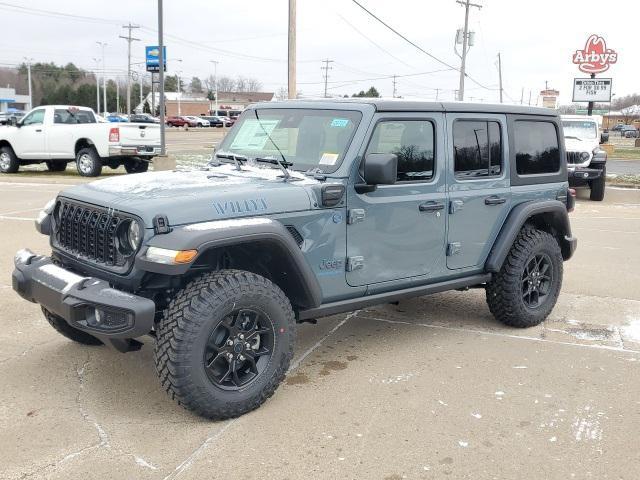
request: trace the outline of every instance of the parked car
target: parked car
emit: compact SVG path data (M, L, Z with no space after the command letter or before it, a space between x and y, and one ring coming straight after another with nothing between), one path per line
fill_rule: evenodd
M554 110L519 106L364 99L359 102L268 102L251 106L222 141L207 169L142 174L124 184L116 178L70 187L48 202L35 227L49 238L53 256L38 256L26 249L15 254L12 286L24 299L41 304L45 319L61 334L80 344L108 344L123 352L141 349L141 337L155 343L154 361L163 387L179 404L209 419L233 418L257 408L270 397L285 377L295 350L296 324L332 315L448 290L485 289L489 311L503 324L520 328L537 326L549 316L561 292L564 261L571 259L577 244L568 217L576 202L569 189L560 117ZM114 226L114 233L106 233L101 223L85 222L97 217ZM85 240L101 235L103 250ZM66 350L59 350L49 361L57 362Z
M610 131L618 131L622 130L625 126L625 124L619 123L617 124L611 128L610 127Z
M129 121L133 123L150 123L155 124L159 123L159 119L156 118L148 114L133 114L129 116Z
M205 119L209 122L211 127L215 127L219 128L232 126L235 122L227 117L213 116L203 116L199 118Z
M600 148L600 144L603 143L603 135L600 131L597 120L593 117L572 115L564 115L561 117L565 142L568 175L568 179L570 187L579 186L588 186L590 190L590 199L596 201L603 201L605 192L606 162L608 157L606 151Z
M242 112L241 110L222 109L218 109L218 110L212 112L213 115L223 117L227 117L234 120L235 122Z
M625 138L637 138L639 135L639 130L635 127L631 125L626 125L619 131L621 132L621 136Z
M110 113L112 114L109 114L105 117L108 122L114 123L118 123L129 122L128 118L120 114L114 113Z
M184 118L188 121L190 126L193 127L208 127L210 126L210 122L202 117L190 116L185 116Z
M25 113L24 111L20 111L14 110L15 111L0 112L0 125L4 125L8 124L10 119L14 117L16 121L20 121L19 120L24 117Z
M128 173L136 173L148 170L148 162L161 151L159 126L128 123L111 124L98 122L93 110L83 107L59 105L38 107L32 110L20 121L11 120L11 126L0 128L0 173L16 173L21 165L45 163L50 171L64 171L68 162L75 161L79 175L84 176L99 176L104 165L115 169L123 164Z

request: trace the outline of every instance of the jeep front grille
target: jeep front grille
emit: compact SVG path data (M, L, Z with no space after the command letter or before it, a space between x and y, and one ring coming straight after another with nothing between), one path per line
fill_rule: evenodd
M575 164L579 164L583 163L583 159L582 161L580 157L581 152L566 152L567 159L567 163L571 165Z
M66 252L90 261L110 267L123 267L128 259L118 251L116 233L120 224L128 219L118 213L100 207L90 206L69 201L61 198L56 205L54 214L55 220L55 242L57 247Z

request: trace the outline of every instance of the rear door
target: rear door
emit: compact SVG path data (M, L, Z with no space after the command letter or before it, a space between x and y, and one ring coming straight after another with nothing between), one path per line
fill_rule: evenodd
M406 114L393 113L377 115L369 142L362 152L363 158L369 153L395 153L398 157L398 172L397 183L393 185L379 185L375 191L367 193L357 193L351 184L348 193L347 260L347 283L353 287L403 279L408 280L430 275L438 268L438 261L444 253L446 217L445 213L446 191L446 177L444 169L444 117L442 113Z
M453 113L447 115L449 165L448 163L449 179L447 267L453 269L482 266L505 219L511 204L506 116L495 114L473 114Z

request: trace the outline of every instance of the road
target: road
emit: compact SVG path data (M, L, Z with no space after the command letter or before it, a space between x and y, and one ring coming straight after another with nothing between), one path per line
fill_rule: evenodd
M626 175L640 175L640 160L617 160L611 159L607 161L607 174Z
M296 356L286 382L262 408L233 421L208 422L177 407L161 388L155 374L150 339L140 352L121 354L107 348L78 346L58 335L44 319L38 307L19 298L9 286L13 252L25 245L42 254L49 251L46 238L36 233L32 224L38 210L65 185L34 176L0 184L0 379L0 479L44 478L51 479L190 479L213 478L252 479L435 479L448 478L633 479L640 470L637 436L640 425L640 259L637 248L640 231L640 192L608 188L605 203L589 202L582 191L571 223L580 243L574 259L565 264L565 281L558 305L543 326L525 330L509 329L492 320L481 291L450 292L327 318L299 328Z

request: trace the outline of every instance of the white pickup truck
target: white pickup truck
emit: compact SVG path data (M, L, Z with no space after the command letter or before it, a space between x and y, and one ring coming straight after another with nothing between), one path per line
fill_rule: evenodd
M84 107L64 106L42 106L31 110L20 121L11 118L7 126L0 126L0 173L15 173L23 165L45 162L50 171L63 171L69 162L75 161L79 174L83 176L99 176L104 165L115 169L123 165L128 173L146 172L150 160L161 152L159 125L138 123L100 123L93 110Z

